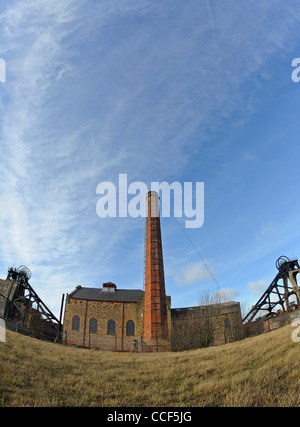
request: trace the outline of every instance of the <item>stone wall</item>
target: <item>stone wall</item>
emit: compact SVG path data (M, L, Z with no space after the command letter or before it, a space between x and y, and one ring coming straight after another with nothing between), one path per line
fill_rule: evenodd
M63 332L63 340L65 344L91 348L98 348L119 351L147 351L147 345L154 351L163 351L167 346L161 339L153 340L150 345L148 341L141 341L143 334L143 314L144 304L143 297L139 297L137 302L114 302L80 299L68 296L66 301ZM172 350L182 350L223 344L243 338L243 327L239 303L229 303L217 304L205 307L195 307L170 310L171 298L166 296L168 327L171 332ZM134 335L127 335L127 321L134 321ZM108 333L108 320L115 320L115 328L114 333ZM78 316L79 320L78 330L74 330L72 323L74 316ZM96 322L96 329L90 328L90 322Z
M231 302L230 303L216 304L205 306L199 306L172 310L172 350L177 351L206 347L214 345L220 345L235 341L243 338L243 327L240 307L239 303Z
M12 301L16 290L17 285L17 281L6 280L0 279L0 316L4 317L7 315L7 311L10 305L8 301Z
M147 346L140 341L143 336L143 316L144 302L143 297L139 297L137 302L114 302L79 299L68 296L66 302L63 326L63 341L65 344L91 348L97 348L121 351L141 351L141 347L147 352ZM166 296L168 326L171 331L171 314L170 310L171 298ZM108 320L115 320L115 334L108 333ZM72 323L74 316L78 316L79 320L79 330L74 330ZM134 322L134 335L128 333L127 322L130 321ZM90 322L94 322L94 328L90 329ZM154 345L156 351L156 341Z
M137 302L113 302L86 300L73 298L68 298L65 310L63 334L63 338L67 344L88 347L110 348L115 349L117 341L117 349L122 350L129 346L130 350L134 344L134 340L140 339L142 334L143 320L142 316L143 310L143 298L139 298ZM79 316L79 331L74 331L72 327L72 320L74 316ZM115 323L115 329L114 333L108 333L108 321L112 319ZM134 335L132 335L132 327L129 335L127 334L128 330L127 325L128 321L134 321Z

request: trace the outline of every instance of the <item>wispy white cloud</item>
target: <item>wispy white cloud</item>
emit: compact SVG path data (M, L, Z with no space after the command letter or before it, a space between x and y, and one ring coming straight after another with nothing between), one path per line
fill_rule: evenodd
M269 221L264 224L260 226L259 230L256 236L258 238L264 237L264 236L272 234L273 236L278 230L278 226L275 221Z
M254 295L255 296L263 294L263 293L267 288L270 284L270 280L269 278L265 278L256 282L253 281L249 282L247 286L251 289Z
M175 270L168 270L168 274L172 276L175 281L179 286L190 285L197 283L202 282L208 279L211 279L211 270L207 268L206 262L190 262L185 265Z
M68 60L68 52L63 50L63 39L71 34L73 30L65 24L76 20L76 11L73 2L53 2L51 9L48 2L30 1L26 3L16 2L0 17L3 24L3 38L6 42L6 53L9 64L9 78L6 85L7 101L1 123L2 174L0 182L1 205L2 205L0 226L1 256L2 265L19 264L28 264L33 271L33 281L39 289L47 289L49 295L54 294L58 296L54 290L68 284L66 271L57 275L60 262L72 269L76 261L71 262L84 240L81 232L69 232L78 228L80 217L78 211L85 208L84 199L78 197L78 191L72 191L72 186L81 181L78 175L71 167L72 163L70 159L79 142L80 131L73 131L72 143L64 146L65 152L56 152L58 143L52 139L51 126L55 127L55 122L47 123L47 116L51 107L48 102L59 65ZM71 156L65 170L59 170L63 157ZM51 272L51 276L45 281L44 271ZM71 65L65 64L65 68L70 69Z
M268 3L264 1L254 6L248 2L199 2L185 3L120 0L95 2L68 0L29 0L25 2L13 0L0 15L1 37L0 55L7 60L7 81L0 96L1 127L0 131L1 155L0 199L2 208L0 212L0 238L2 263L27 263L34 272L32 277L42 288L61 290L65 284L91 277L90 270L103 271L114 268L108 262L128 239L133 251L136 247L128 235L135 230L132 223L100 221L96 214L96 187L101 180L116 180L119 173L128 173L130 180L160 180L184 175L189 162L209 140L210 133L221 127L234 111L251 111L256 94L253 85L246 91L247 103L241 89L251 76L255 83L268 76L268 60L287 43L291 43L291 32L300 15L299 5L294 4L293 13L288 13L279 1ZM176 279L182 284L193 284L207 280L209 274L202 262L195 262L181 269ZM214 142L215 146L222 147L223 142Z

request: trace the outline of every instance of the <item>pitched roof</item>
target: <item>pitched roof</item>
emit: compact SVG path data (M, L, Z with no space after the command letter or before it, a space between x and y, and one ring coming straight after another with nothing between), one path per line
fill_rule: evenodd
M144 291L135 289L116 289L113 291L109 291L97 288L84 287L78 286L74 291L69 294L69 298L79 299L100 301L119 302L137 302L138 298L144 295Z
M240 312L240 306L239 302L231 301L222 303L190 307L179 308L175 308L171 309L172 317L178 317L186 315L189 313L193 315L201 314L205 312L210 315L214 315L227 314L235 312Z

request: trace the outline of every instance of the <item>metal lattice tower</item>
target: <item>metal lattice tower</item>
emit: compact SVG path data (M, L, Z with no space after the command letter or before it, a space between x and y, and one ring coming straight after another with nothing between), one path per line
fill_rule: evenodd
M297 306L300 302L300 289L297 282L297 276L300 271L300 267L297 259L291 260L285 256L281 256L276 262L277 274L267 289L258 301L244 318L244 322L249 322L255 318L259 314L267 318L273 315L277 314L278 309L288 312L295 303L295 297ZM294 298L293 302L290 300Z
M34 290L29 283L29 280L31 276L31 272L29 268L23 265L16 269L12 267L8 269L8 274L6 280L12 282L13 294L10 300L7 300L5 316L10 319L13 312L19 312L21 318L24 322L28 310L34 306L36 307L36 312L54 328L58 330L60 322L44 303Z

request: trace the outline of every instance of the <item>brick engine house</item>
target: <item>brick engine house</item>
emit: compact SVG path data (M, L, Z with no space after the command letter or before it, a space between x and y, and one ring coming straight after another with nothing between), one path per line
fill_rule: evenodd
M118 289L115 283L103 283L101 289L78 286L74 291L67 295L63 326L63 342L68 345L117 351L137 351L141 352L156 351L171 351L171 340L174 348L185 349L199 347L203 345L217 345L238 339L236 331L243 327L239 303L233 302L218 305L211 311L204 308L195 307L184 309L171 309L171 296L166 296L159 210L159 198L156 192L150 191L147 196L148 207L146 225L145 276L144 290L132 289ZM183 344L188 334L194 337L186 346L178 345L178 341ZM212 329L207 328L208 323L219 326ZM234 334L230 333L234 326Z
M67 296L65 311L63 338L66 344L94 348L108 349L122 351L169 351L171 347L171 298L165 295L165 286L159 210L159 198L157 192L148 192L148 207L146 227L145 274L145 283L144 290L127 289L118 289L115 283L103 283L102 289L83 287L79 286Z

